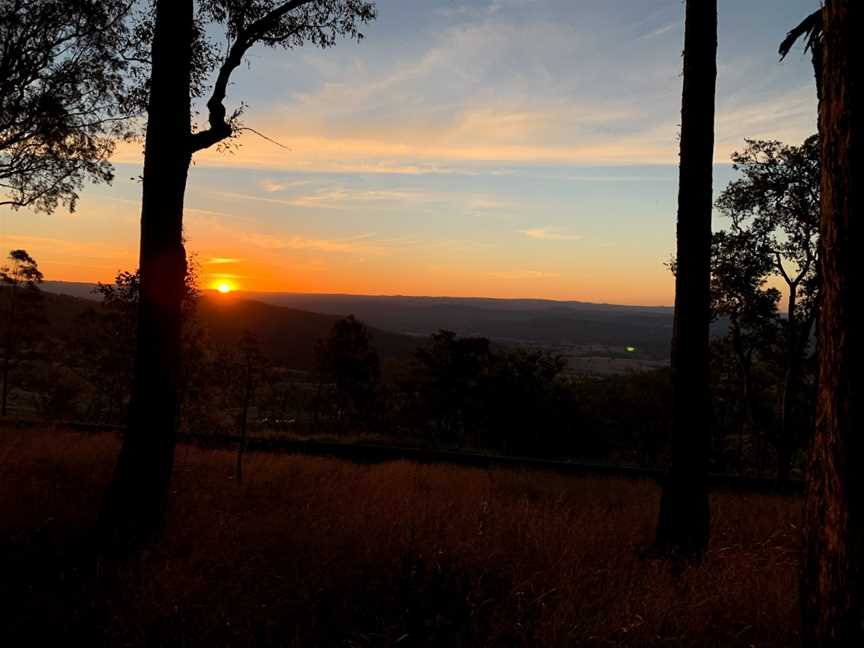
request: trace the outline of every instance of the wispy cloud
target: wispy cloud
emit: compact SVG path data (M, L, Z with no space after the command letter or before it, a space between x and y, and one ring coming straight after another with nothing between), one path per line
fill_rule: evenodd
M329 239L308 238L303 236L280 236L262 233L250 232L243 232L240 237L243 241L260 248L273 251L280 250L309 250L328 253L349 254L359 254L369 256L388 256L392 251L388 246L375 244L369 240L376 236L372 233L343 238Z
M245 260L241 258L223 257L212 257L206 261L204 265L224 265L241 263Z
M528 237L534 239L548 241L576 241L585 238L581 235L564 232L561 228L553 227L541 227L519 230L519 232Z
M640 37L646 39L655 38L671 31L682 26L682 22L680 20L676 20L652 30Z

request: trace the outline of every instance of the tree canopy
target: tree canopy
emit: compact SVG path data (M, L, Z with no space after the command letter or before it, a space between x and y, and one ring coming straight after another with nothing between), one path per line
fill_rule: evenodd
M81 187L87 182L111 182L113 170L109 160L117 140L127 134L135 76L129 72L136 64L126 55L132 36L128 18L132 3L127 0L0 0L0 204L17 208L27 207L50 212L62 204L71 211L75 209Z

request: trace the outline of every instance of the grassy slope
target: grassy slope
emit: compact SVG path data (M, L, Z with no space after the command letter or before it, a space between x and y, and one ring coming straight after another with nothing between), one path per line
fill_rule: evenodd
M715 494L713 540L705 564L676 575L668 565L643 557L653 531L659 491L651 483L596 479L574 479L540 473L418 466L402 461L366 468L337 460L251 453L243 485L234 482L232 453L180 446L169 519L161 541L134 559L112 564L86 557L87 538L117 450L117 438L61 432L0 429L0 620L6 617L0 636L31 640L44 631L111 645L244 645L348 646L383 645L480 646L643 645L787 646L797 641L797 531L800 503L795 499L727 494Z

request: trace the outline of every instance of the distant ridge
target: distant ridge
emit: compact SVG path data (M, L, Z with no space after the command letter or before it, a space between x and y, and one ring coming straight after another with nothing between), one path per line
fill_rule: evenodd
M310 293L251 291L237 290L234 294L252 300L280 305L284 302L350 303L373 301L397 301L406 306L421 306L433 304L457 304L509 309L513 308L562 307L577 310L629 310L646 312L673 313L673 307L660 305L633 305L538 298L465 297L441 295L429 296L416 295L386 294L364 295L345 293ZM46 281L42 285L43 289L49 292L85 298L92 297L97 284L84 282Z
M673 309L669 307L630 306L529 298L521 299L402 296L255 292L237 291L228 296L233 300L248 301L249 305L243 312L263 326L270 315L282 320L272 311L262 308L267 305L326 316L332 323L332 318L353 315L375 329L392 332L398 336L425 337L441 329L452 330L463 336L483 336L499 342L540 346L568 353L623 353L628 346L637 348L642 359L668 360L672 329ZM93 283L45 282L44 288L48 291L92 299ZM222 303L214 291L204 290L204 296L214 304Z

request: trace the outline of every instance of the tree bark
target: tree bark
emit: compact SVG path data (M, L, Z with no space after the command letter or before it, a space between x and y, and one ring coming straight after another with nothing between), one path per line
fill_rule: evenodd
M781 484L788 480L791 464L791 456L794 445L790 428L794 386L797 380L797 373L800 357L797 336L798 332L797 309L797 283L788 283L789 292L787 314L787 326L786 351L784 379L781 396L781 415L779 435L777 441L777 482Z
M860 409L864 399L861 376L863 324L860 306L862 267L857 256L864 242L862 234L861 194L862 132L861 61L864 55L860 34L864 23L864 5L858 0L826 0L824 11L822 98L820 105L820 127L822 160L820 253L821 275L821 311L818 325L820 361L815 433L810 455L805 509L806 559L802 587L803 629L805 646L864 646L864 473L859 465L864 454L864 433Z
M710 438L711 406L709 388L710 261L716 67L717 35L717 0L687 0L686 5L684 63L680 149L676 290L671 361L674 405L671 458L662 494L656 541L660 552L694 556L703 553L708 543L710 516L707 486L707 475Z
M103 517L112 541L136 541L160 526L173 465L177 414L181 340L181 312L186 264L182 235L183 202L188 171L191 160L190 79L193 31L193 0L158 0L156 8L156 18L152 52L152 68L144 162L140 254L140 291L134 377L126 431L113 482L109 490Z

